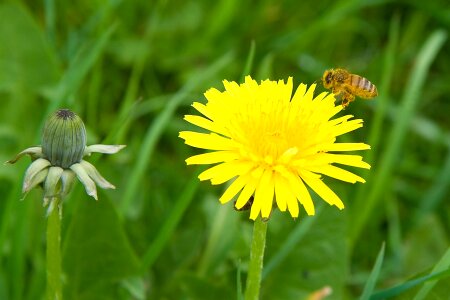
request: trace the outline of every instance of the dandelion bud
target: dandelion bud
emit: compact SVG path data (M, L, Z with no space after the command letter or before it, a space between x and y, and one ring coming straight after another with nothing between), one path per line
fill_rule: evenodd
M116 187L108 182L98 171L95 166L83 160L83 156L88 156L93 153L115 154L126 146L124 145L106 145L98 144L86 146L86 130L81 118L71 111L67 109L60 109L50 116L45 123L42 136L42 146L36 146L28 148L16 155L16 157L6 162L7 163L13 164L26 154L32 158L32 162L26 171L22 189L24 196L33 188L40 185L44 190L44 194L43 201L45 206L49 205L49 213L58 201L57 199L66 197L70 191L74 183L76 178L83 184L88 195L98 200L97 193L96 184L103 189L113 189Z
M82 159L86 145L86 131L83 122L79 116L67 109L60 109L48 118L44 126L42 137L42 150L44 155L53 166L58 166L65 169L76 163L79 163Z

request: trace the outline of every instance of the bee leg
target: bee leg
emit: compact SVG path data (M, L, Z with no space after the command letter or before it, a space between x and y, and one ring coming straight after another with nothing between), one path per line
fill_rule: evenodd
M333 89L331 90L334 95L336 96L340 95L343 91L342 89L335 88L331 88Z
M341 100L343 96L341 95L343 91L340 89L332 88L332 90L331 91L337 101L340 95Z
M344 92L344 95L342 97L342 105L344 109L348 106L350 102L354 101L355 97L353 94L346 92Z

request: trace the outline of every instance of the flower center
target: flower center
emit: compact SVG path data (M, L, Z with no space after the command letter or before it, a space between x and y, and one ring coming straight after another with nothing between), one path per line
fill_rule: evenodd
M57 119L58 118L65 120L70 119L74 119L76 116L77 115L68 109L61 109L56 112Z

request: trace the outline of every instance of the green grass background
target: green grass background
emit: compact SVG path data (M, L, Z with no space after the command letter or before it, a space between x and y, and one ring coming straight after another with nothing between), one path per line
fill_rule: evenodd
M239 299L245 281L252 227L247 212L234 212L232 203L222 206L217 201L225 186L211 186L195 179L200 169L185 166L185 158L201 152L186 146L177 136L179 131L191 128L181 117L194 111L189 105L195 101L206 102L202 93L211 87L222 89L222 79L241 81L247 73L258 79L286 79L293 75L295 84L318 82L324 70L331 67L344 67L371 80L378 88L379 96L371 101L356 100L345 112L364 119L366 126L341 140L368 142L373 148L363 154L372 167L370 171L352 170L366 178L367 183L353 185L325 179L344 201L347 209L339 211L315 197L319 213L309 218L303 213L297 220L275 211L269 222L261 299L304 299L315 290L331 285L333 293L328 299L385 299L449 299L450 173L450 46L447 36L450 25L450 6L447 0L384 1L380 0L268 1L150 1L98 0L66 1L44 0L40 1L0 1L0 161L6 161L25 148L40 143L40 132L46 117L57 108L70 108L83 118L88 132L88 143L126 144L127 148L113 156L92 155L89 159L118 190L100 191L98 202L87 196L79 183L64 204L62 236L65 299ZM42 206L42 190L33 190L24 201L19 201L23 174L30 160L24 159L13 166L0 166L0 299L42 299L45 291L45 210Z

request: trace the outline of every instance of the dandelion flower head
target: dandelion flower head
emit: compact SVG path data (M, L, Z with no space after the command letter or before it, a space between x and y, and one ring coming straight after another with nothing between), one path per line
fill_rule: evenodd
M204 116L186 115L185 120L203 129L203 132L185 131L180 132L180 137L190 146L211 151L193 156L186 160L188 165L195 164L214 165L199 175L199 180L209 180L214 185L220 184L233 180L219 200L222 204L236 198L235 207L240 210L253 196L249 218L255 220L260 214L262 218L268 218L275 203L280 211L289 211L292 217L297 218L299 214L299 202L309 216L316 213L309 189L313 191L328 203L342 209L344 205L340 198L323 182L322 174L349 183L366 182L361 177L341 168L342 165L370 169L369 165L358 155L334 153L340 152L371 149L369 145L362 143L336 143L337 137L362 127L363 121L350 115L335 117L342 109L342 105L335 105L335 95L324 92L314 97L315 83L309 87L301 83L292 97L293 81L290 77L287 82L266 80L259 84L248 75L242 85L224 80L225 92L212 88L205 93L207 104L195 102L192 106Z

